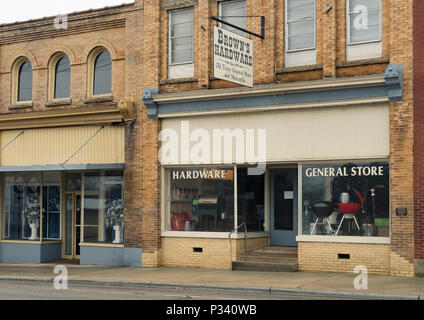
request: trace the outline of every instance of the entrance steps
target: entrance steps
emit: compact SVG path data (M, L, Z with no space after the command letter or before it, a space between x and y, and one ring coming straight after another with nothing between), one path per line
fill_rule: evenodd
M232 263L233 270L248 271L262 271L285 272L297 272L298 268L297 247L283 247L270 246L245 253L239 256L238 260Z

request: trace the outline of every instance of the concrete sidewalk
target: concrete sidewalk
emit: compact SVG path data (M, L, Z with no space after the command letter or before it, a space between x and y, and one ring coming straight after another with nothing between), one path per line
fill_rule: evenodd
M108 285L177 287L244 291L248 290L259 292L276 293L303 294L330 297L361 299L424 299L424 278L401 278L378 275L368 275L368 290L359 291L354 288L353 281L357 274L335 273L322 273L300 272L291 273L277 272L262 272L183 268L171 268L167 267L155 268L121 267L65 264L68 269L69 285L73 283L88 283ZM8 264L0 263L0 285L2 280L43 281L52 281L56 275L53 270L57 264Z

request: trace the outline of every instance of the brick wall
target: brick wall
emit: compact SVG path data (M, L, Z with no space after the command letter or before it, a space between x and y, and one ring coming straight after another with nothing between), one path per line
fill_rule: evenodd
M424 30L423 26L424 16L424 1L414 1L414 87L414 176L414 201L415 219L414 223L415 231L415 259L424 259L424 63Z
M196 238L162 237L162 266L169 266L196 267L204 268L231 269L229 258L230 254L230 246L228 238L220 239ZM237 257L241 254L245 252L245 239L234 239L232 242L232 261L236 261ZM263 238L254 238L248 239L248 245L249 251L264 247L268 244L268 237ZM194 252L193 248L202 248L202 252Z

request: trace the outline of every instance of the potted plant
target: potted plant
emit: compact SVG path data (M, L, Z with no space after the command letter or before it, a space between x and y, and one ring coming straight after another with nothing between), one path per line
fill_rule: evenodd
M33 197L28 197L27 202L23 211L23 215L25 219L27 219L29 225L31 229L31 236L30 236L29 240L34 240L38 239L37 234L37 229L39 228L40 222L40 202L38 197L31 196Z
M112 203L107 209L105 217L105 222L107 227L113 227L113 228L115 232L115 236L113 242L114 243L121 243L121 229L124 217L124 209L123 204L121 199L117 200L114 200Z

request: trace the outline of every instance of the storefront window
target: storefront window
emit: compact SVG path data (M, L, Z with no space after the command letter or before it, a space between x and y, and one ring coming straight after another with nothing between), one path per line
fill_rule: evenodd
M302 229L304 235L368 236L389 237L389 164L384 162L363 163L302 165Z
M3 229L2 231L3 239L12 240L40 240L40 220L41 216L40 199L40 173L30 173L10 173L4 175L3 219Z
M193 231L216 232L231 232L234 228L234 172L233 168L207 168L200 167L196 168L189 168L169 169L170 186L168 202L169 206L166 229L169 231Z
M43 239L48 240L60 239L60 235L61 199L61 172L43 172L42 176L43 194L42 192L43 204Z
M264 184L264 175L248 175L248 168L237 168L237 182L238 204L238 224L245 222L247 227L248 232L264 231L264 197L265 193Z
M123 171L106 171L102 172L84 172L84 203L83 226L83 242L90 243L122 243L123 241L123 184Z

